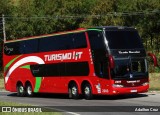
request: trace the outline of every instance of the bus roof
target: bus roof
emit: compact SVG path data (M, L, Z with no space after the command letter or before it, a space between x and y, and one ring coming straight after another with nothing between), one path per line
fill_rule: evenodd
M36 39L44 37L54 36L66 34L74 33L83 32L87 30L88 29L82 28L78 28L80 29L69 31L59 32L55 33L47 34L36 36L27 37L21 38L14 40L10 40L4 42L7 43L8 43L21 41L33 39Z
M27 37L21 38L14 40L9 40L4 42L7 43L8 43L21 41L33 39L45 37L54 36L66 34L75 33L87 31L91 30L95 31L110 30L118 30L123 29L128 30L132 30L132 31L136 29L132 27L117 26L98 26L100 27L86 28L79 28L75 30L69 31L59 32L55 33L47 34L36 36Z
M105 30L103 29L108 30L121 30L119 29L128 30L135 30L137 28L123 26L99 26L101 27L87 28L90 29L96 29Z

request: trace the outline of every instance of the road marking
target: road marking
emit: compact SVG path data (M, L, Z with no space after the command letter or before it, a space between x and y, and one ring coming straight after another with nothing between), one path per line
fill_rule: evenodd
M73 115L82 115L74 112L73 112L65 112Z
M63 112L74 115L82 115L74 112L71 112L61 109L54 108L48 107L42 107L44 108L54 110L56 110L60 112Z

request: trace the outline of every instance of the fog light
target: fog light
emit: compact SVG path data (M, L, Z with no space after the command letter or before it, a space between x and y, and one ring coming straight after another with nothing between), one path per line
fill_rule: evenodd
M150 84L147 82L146 82L142 84L142 86L146 86Z
M113 91L113 93L116 93L116 91Z

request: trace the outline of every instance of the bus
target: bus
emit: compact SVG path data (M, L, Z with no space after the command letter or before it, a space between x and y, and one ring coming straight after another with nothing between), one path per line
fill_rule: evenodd
M80 28L76 30L31 37L14 40L6 41L3 48L3 59L4 75L5 89L12 92L17 92L17 96L32 96L36 93L53 93L68 94L70 98L77 99L81 95L86 99L91 99L95 95L112 95L135 94L140 93L147 92L149 88L149 79L147 62L146 57L147 55L138 32L135 28L130 27L112 26L101 26L103 27L85 28Z

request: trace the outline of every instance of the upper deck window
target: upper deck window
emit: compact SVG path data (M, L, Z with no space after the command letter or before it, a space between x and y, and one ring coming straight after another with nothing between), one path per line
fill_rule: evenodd
M14 55L27 54L34 53L47 52L52 51L67 50L83 48L85 48L87 47L87 43L85 33L83 32L79 32L81 33L75 33L65 34L54 36L42 37L35 39L25 40L14 42L9 43L5 43L4 48L4 53L7 55Z
M88 34L90 43L92 50L98 50L102 49L105 50L105 46L103 37L102 32L96 31L89 31Z
M144 48L140 38L137 31L133 31L121 30L107 30L106 33L106 37L108 41L109 48L112 49L131 49L140 48Z

